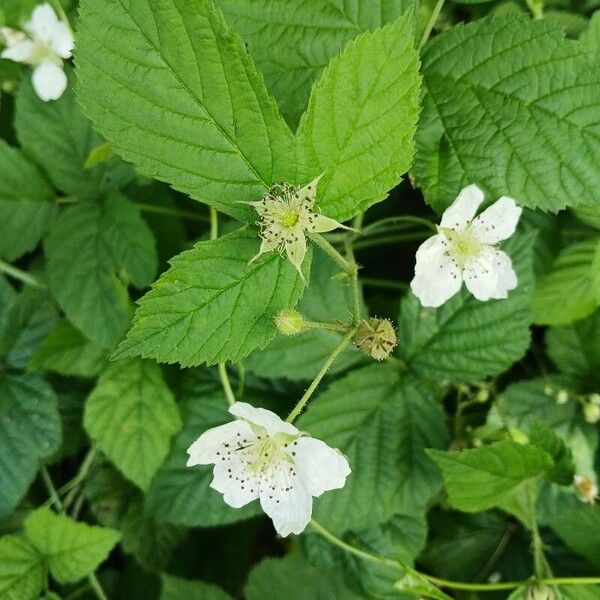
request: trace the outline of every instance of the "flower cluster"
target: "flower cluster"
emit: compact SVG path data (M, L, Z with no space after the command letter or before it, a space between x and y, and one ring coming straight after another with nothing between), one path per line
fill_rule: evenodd
M0 29L0 36L7 47L1 52L1 57L33 66L32 81L35 91L43 101L55 100L61 97L67 85L67 78L63 70L63 60L71 57L74 43L73 36L68 24L59 19L49 4L43 4L36 7L33 11L30 20L23 26L24 32L4 27Z
M329 447L322 441L306 436L290 423L283 421L273 412L241 402L237 402L230 407L230 411L238 420L207 430L188 449L188 466L214 464L214 472L211 487L222 494L225 502L232 507L239 508L258 498L262 509L271 518L278 533L283 536L302 532L310 521L312 513L312 497L322 495L325 491L342 488L351 471L347 459L338 451Z

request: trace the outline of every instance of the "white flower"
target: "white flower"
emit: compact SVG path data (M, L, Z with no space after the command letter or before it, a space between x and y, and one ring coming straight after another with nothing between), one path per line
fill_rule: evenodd
M594 504L598 496L598 488L595 482L591 478L586 475L576 474L574 478L573 484L577 492L579 498L583 503Z
M34 9L30 19L24 26L25 33L4 27L0 29L0 35L7 47L1 53L0 57L28 64L33 65L32 83L37 94L44 101L55 100L61 97L67 85L67 78L63 70L63 60L71 57L73 46L73 37L69 26L58 18L49 4L41 4Z
M411 288L423 306L438 307L460 290L463 280L470 292L479 300L506 298L509 290L516 288L517 281L509 255L495 247L497 243L510 237L514 232L522 211L511 198L503 196L475 218L477 210L484 198L483 192L475 185L470 185L462 190L454 202L443 214L437 234L425 241L417 251L416 258L415 276L411 282Z
M331 231L339 227L348 229L340 223L313 210L316 199L317 186L321 176L301 188L286 183L273 185L268 194L259 201L246 203L254 206L260 217L259 224L262 241L259 253L251 260L254 260L263 253L278 249L285 250L288 258L304 279L301 267L307 249L306 240L306 233L321 233Z
M321 496L325 491L342 488L351 471L347 460L339 451L316 439L305 436L293 425L284 421L270 411L237 401L228 411L240 419L205 431L188 449L189 459L186 466L215 464L211 487L222 494L226 503L235 508L239 508L258 498L262 509L271 518L278 533L283 536L303 531L312 517L312 496Z

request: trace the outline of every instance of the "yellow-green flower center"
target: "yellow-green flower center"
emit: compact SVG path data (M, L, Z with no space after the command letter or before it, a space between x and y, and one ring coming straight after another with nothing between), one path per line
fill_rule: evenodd
M294 227L297 223L299 219L299 215L295 211L291 210L286 210L282 212L279 221L281 226L286 228L290 228Z
M459 259L464 260L477 256L482 251L483 246L479 239L467 229L464 231L457 231L447 228L440 228L442 232L446 237L450 243L453 251Z

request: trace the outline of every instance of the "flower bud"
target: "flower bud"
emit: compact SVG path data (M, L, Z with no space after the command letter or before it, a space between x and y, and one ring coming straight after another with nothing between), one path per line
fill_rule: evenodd
M600 405L593 402L589 402L584 405L583 413L584 411L584 417L586 421L591 424L595 424L600 422Z
M569 398L569 394L566 390L562 389L558 391L556 398L556 403L560 405L566 404L568 402Z
M598 496L598 488L595 482L587 475L578 474L574 476L573 484L580 500L585 503L594 504L596 499Z
M526 596L527 600L555 600L556 596L552 588L544 584L539 584L535 583L537 584L533 584L528 588Z
M388 319L370 318L361 321L359 324L353 340L356 346L366 355L378 360L382 360L390 355L397 342L396 334L392 324Z
M600 406L600 394L598 393L594 393L589 396L589 400L592 404Z
M288 336L295 335L302 332L306 329L303 315L299 312L293 309L283 309L275 318L275 323L278 330L281 334Z
M554 391L553 387L549 385L546 385L544 388L544 394L551 396L553 395Z
M484 388L478 391L475 397L475 400L479 403L484 403L488 401L490 394L488 389Z

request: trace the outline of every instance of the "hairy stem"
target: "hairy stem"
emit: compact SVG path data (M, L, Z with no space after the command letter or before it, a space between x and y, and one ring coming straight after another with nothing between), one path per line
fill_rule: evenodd
M346 333L346 334L331 353L320 370L294 408L286 419L287 422L292 422L297 418L323 378L341 352L346 348L353 336L357 328L353 328Z
M0 271L13 278L18 280L27 285L42 289L46 289L46 285L37 280L37 279L28 273L19 269L8 263L4 261L0 260Z
M220 379L227 401L230 406L234 404L236 401L225 365L225 363L218 363L218 370Z
M342 256L322 235L313 233L310 236L313 241L349 276L357 274L358 268L355 262L351 262Z

